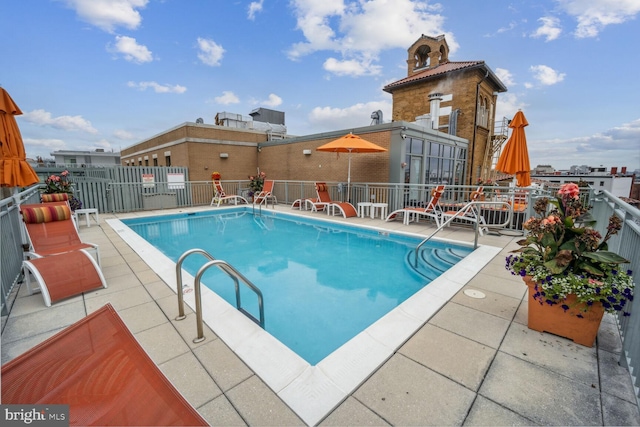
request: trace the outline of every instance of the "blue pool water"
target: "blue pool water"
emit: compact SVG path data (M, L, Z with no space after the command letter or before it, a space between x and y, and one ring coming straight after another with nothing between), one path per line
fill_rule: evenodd
M471 251L469 247L430 242L421 254L419 268L410 267L415 263L414 250L421 239L406 235L382 233L378 231L279 213L263 212L261 216L254 216L250 209L240 208L231 210L203 212L123 220L126 225L175 262L187 250L195 248L204 249L214 257L228 262L263 292L266 330L308 362L314 365L411 296L442 272ZM212 267L204 275L201 282L235 307L235 290L233 281L225 274ZM258 319L259 313L256 295L243 288L241 295L244 308ZM194 276L206 260L197 254L186 259L183 268Z

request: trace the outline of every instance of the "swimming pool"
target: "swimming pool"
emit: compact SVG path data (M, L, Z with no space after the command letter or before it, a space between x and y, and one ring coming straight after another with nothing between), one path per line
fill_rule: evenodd
M224 212L219 211L169 215L122 221L174 262L187 250L198 248L232 265L261 290L264 298L265 329L313 366L412 295L471 252L469 247L433 241L422 247L419 269L414 266L414 249L422 239L418 237L386 233L339 224L328 224L322 221L266 212L258 216L242 208ZM232 279L214 267L202 276L202 283L230 304L235 305L235 290ZM241 295L243 307L257 319L259 312L256 295L242 286ZM207 259L192 255L184 261L183 268L194 276Z
M422 326L450 299L459 291L493 258L500 252L500 248L482 244L468 256L315 365L308 363L208 288L204 287L202 300L204 321L227 346L272 390L309 425L315 425L352 392L389 358L414 333ZM106 219L106 223L117 233L174 292L176 288L175 263L118 219ZM383 233L407 228L398 223L384 223L375 221L379 228L361 224L361 228ZM360 222L371 224L368 220L332 218L325 221L332 224L356 224ZM326 216L309 212L291 213L291 209L283 208L287 214L302 218L311 217L319 219ZM184 322L188 323L187 329L194 331L190 338L196 338L195 318L191 314ZM145 212L119 215L123 218L154 216L158 214ZM186 304L193 309L195 305L193 292L186 292L184 296ZM185 209L181 212L197 212L211 210L206 207ZM185 284L193 284L193 276L187 273L185 277ZM397 234L417 235L401 231ZM169 316L177 316L177 301L175 312ZM454 243L462 242L440 239ZM276 212L282 212L278 206ZM186 291L193 290L187 286Z

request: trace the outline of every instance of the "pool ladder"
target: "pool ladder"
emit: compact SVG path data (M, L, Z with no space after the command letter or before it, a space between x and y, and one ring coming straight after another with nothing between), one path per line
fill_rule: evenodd
M184 261L189 255L197 253L204 255L209 261L204 264L198 271L195 277L194 288L195 296L197 331L197 336L193 341L195 344L204 340L201 292L201 277L211 266L216 266L234 280L236 297L236 308L245 315L264 329L265 322L264 315L263 295L259 288L257 287L233 267L225 261L216 259L203 249L196 248L187 251L181 255L176 264L176 279L177 285L178 307L179 313L175 320L185 320L184 307L182 269L181 267ZM258 298L259 312L260 320L256 319L252 314L242 308L239 284L241 280L244 284L256 294Z

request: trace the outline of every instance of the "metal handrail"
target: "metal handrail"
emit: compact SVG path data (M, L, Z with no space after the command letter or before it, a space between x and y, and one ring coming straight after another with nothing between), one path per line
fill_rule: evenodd
M503 228L507 226L511 223L511 218L513 214L513 206L509 202L501 201L473 201L468 203L462 208L449 217L446 221L439 225L435 231L434 231L417 245L415 249L416 266L418 261L418 253L420 248L436 234L455 219L463 215L458 214L465 214L469 208L478 205L502 205L508 207L507 212L508 212L507 219L505 222L498 224L491 224L492 228ZM474 251L478 245L479 223L480 215L478 215L478 219L474 224Z
M184 302L182 289L183 285L182 274L182 270L181 266L185 259L190 255L195 253L199 253L207 257L210 261L216 259L203 249L194 248L183 253L178 260L176 264L176 281L177 285L178 305L179 315L174 319L178 321L186 318L184 311Z
M196 253L201 253L210 259L198 271L195 277L194 288L195 296L197 332L197 336L193 341L195 344L204 340L201 289L201 277L209 267L216 266L226 273L230 277L234 280L236 296L236 308L252 320L257 323L264 329L265 322L263 298L262 292L242 274L225 261L216 259L207 252L201 249L191 249L183 254L179 259L176 268L178 292L179 315L175 320L182 320L186 317L184 314L184 305L182 293L182 282L181 265L185 258L191 254ZM256 319L253 315L242 308L239 283L240 280L256 294L258 298L259 311L260 320Z

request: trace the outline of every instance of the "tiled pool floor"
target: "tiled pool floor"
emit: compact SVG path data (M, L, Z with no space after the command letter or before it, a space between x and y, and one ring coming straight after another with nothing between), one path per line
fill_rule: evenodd
M177 304L175 293L151 267L106 223L105 219L132 216L103 214L100 226L81 226L81 238L99 244L108 288L70 299L46 308L39 294L28 296L24 285L19 288L9 316L2 318L2 364L6 362L72 323L110 302L154 361L194 407L213 425L440 425L640 425L640 420L629 374L617 364L621 349L620 338L612 318L607 316L600 329L596 346L587 348L555 336L529 330L526 326L525 285L504 270L504 257L519 238L491 235L480 237L479 244L498 248L496 256L443 306L354 390L325 411L321 387L317 395L300 400L303 390L280 396L218 337L205 325L205 341L195 344L191 341L196 335L195 315L187 308L188 319L176 322ZM380 220L352 218L343 221L428 235L434 228L425 222L405 226L400 222L386 223ZM469 242L474 238L469 229L452 227L439 232L439 237ZM464 290L480 290L486 298L470 298ZM282 211L289 212L289 207L278 206Z

